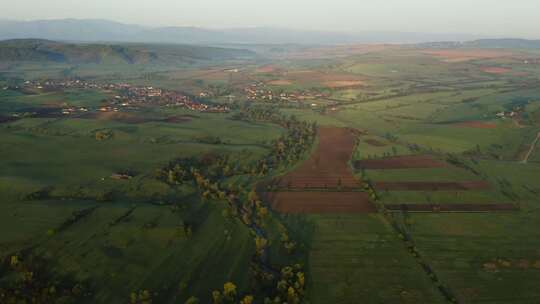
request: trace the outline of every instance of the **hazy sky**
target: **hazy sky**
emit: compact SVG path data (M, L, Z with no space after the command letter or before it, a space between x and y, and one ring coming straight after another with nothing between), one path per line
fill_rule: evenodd
M216 28L266 26L339 31L395 31L481 34L540 38L540 0L136 0L0 0L0 18L10 19L96 18L113 20L122 22L156 26L170 25L211 27Z

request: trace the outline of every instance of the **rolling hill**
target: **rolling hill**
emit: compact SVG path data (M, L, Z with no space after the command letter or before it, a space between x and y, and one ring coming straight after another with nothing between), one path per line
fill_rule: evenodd
M149 63L174 64L189 61L201 61L220 60L240 58L252 58L257 55L249 50L183 45L158 45L136 44L88 44L66 43L46 40L32 39L21 39L19 40L12 40L0 41L0 62L32 61L43 62L55 62L77 64L91 63L100 64L136 64Z

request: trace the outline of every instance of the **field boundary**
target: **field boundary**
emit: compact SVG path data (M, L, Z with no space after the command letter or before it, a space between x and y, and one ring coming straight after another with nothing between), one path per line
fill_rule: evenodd
M383 158L371 159L367 159L359 160L354 162L354 167L357 169L378 170L391 169L410 169L433 168L448 168L450 165L446 162L435 158L429 155L423 155L408 155L387 157Z
M482 190L486 190L491 189L491 185L485 181L474 181L452 182L382 182L374 182L373 185L377 190L390 191L449 191Z
M495 212L512 212L521 210L518 205L507 203L503 203L499 204L384 204L384 208L392 212L413 212L436 213L458 213Z

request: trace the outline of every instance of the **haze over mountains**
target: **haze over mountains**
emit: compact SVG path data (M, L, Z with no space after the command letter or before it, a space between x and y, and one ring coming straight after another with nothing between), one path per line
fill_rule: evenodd
M417 43L435 41L468 41L487 37L465 34L443 34L421 33L386 32L367 31L355 33L337 32L327 32L270 28L207 29L192 27L163 27L153 28L136 25L131 25L105 20L58 19L60 20L15 21L7 20L0 20L0 40L13 39L25 39L29 38L68 41L91 42L134 42L157 43L200 44L315 44L321 45L367 43Z
M39 62L52 62L74 64L141 64L145 63L173 65L187 63L194 63L204 61L253 58L257 55L250 50L189 45L169 45L131 44L105 44L91 43L77 44L35 39L0 40L0 62L18 62L22 61Z
M87 20L63 19L61 20L26 21L0 21L0 62L17 62L21 61L58 62L74 64L96 63L121 64L147 63L160 64L180 64L240 58L254 58L258 55L246 45L269 44L325 45L375 43L409 43L421 48L507 48L540 49L540 40L508 39L483 39L470 35L427 34L415 33L368 32L353 34L261 28L214 30L190 27L175 27L151 28L102 20ZM201 45L222 46L226 47L209 47ZM161 43L165 45L151 45L151 43Z

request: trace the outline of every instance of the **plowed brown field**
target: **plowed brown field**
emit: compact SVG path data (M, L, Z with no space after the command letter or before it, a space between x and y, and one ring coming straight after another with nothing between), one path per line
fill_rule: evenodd
M321 128L319 131L319 145L317 151L305 162L297 169L280 179L279 184L280 188L336 188L340 186L343 188L357 188L360 186L358 181L354 177L351 172L348 164L355 144L353 135L349 129L343 128Z
M484 72L488 73L497 74L503 74L508 73L512 71L513 70L508 68L494 67L483 67L481 70Z
M314 154L297 169L276 181L279 188L282 192L275 192L265 193L265 197L270 201L273 208L279 212L288 213L347 213L352 212L363 213L376 211L366 193L358 192L361 185L355 178L350 170L349 163L355 144L355 138L351 129L341 128L327 128L319 128L319 145ZM330 191L320 191L325 188ZM315 189L317 191L308 191Z

